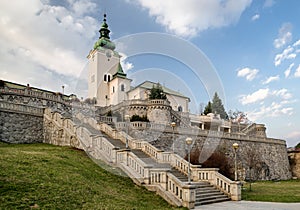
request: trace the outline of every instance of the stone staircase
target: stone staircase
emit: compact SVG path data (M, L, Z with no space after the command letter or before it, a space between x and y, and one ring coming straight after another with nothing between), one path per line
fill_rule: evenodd
M203 182L191 182L191 185L195 185L197 186L196 193L196 199L195 206L199 206L209 204L220 202L229 201L230 199L229 197L209 183L210 182L206 182L202 181ZM144 162L148 164L152 165L157 168L170 168L169 172L182 182L188 182L188 177L175 168L170 166L171 165L167 164L158 163L152 158L143 152L143 151L134 149L136 150L131 150L131 153L132 152Z
M197 206L230 200L230 198L207 181L199 181L193 182L193 180L190 184L195 190L195 206ZM157 162L157 160L153 158L140 149L130 149L129 152L134 155L141 161L155 169L161 169L166 170L166 172L171 174L175 177L182 183L188 186L188 177L183 173L177 169L173 167L170 163L163 163ZM124 142L117 138L113 138L112 136L97 129L96 129L88 123L80 121L79 119L73 119L77 126L81 126L89 131L91 135L95 135L104 137L112 145L114 150L124 150L125 146ZM86 148L86 151L93 155L97 156L94 150L93 152L93 147L90 146Z
M200 186L196 189L196 199L195 206L197 206L214 203L219 202L229 201L230 199L228 196L221 192L209 183L207 182L201 182Z
M173 167L170 171L171 175L172 174L178 179L183 182L188 182L188 177L187 176L176 169L174 168Z

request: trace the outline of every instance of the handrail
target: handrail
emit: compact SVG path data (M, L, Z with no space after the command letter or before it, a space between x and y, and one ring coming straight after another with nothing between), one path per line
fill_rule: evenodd
M66 130L70 132L74 131L74 135L80 140L82 148L86 151L93 157L97 159L101 159L109 163L119 167L133 179L136 183L143 184L150 189L155 189L166 199L176 205L182 205L191 208L194 206L196 198L196 191L197 185L191 185L178 179L178 178L168 171L170 167L162 168L158 168L154 165L148 164L141 159L130 150L117 148L103 136L93 135L87 127L74 124L71 119L63 118L60 113L52 112L47 109L45 111L46 122L51 121L54 127L53 131L58 130L61 137ZM188 168L189 162L178 155L170 152L165 152L158 149L156 147L145 141L134 139L124 132L119 131L104 123L98 124L96 120L90 117L86 117L79 113L76 117L94 128L99 130L116 139L119 139L124 142L127 139L131 148L138 148L151 157L158 163L168 163L173 167L185 174L188 174ZM204 169L199 166L190 164L192 182L203 181L207 181L214 185L227 194L233 199L240 199L240 189L238 183L230 180L219 173L217 169ZM60 143L55 139L49 143Z
M27 114L30 114L39 116L43 116L44 110L44 108L37 107L23 104L18 104L5 101L0 100L0 110L10 111L15 112Z

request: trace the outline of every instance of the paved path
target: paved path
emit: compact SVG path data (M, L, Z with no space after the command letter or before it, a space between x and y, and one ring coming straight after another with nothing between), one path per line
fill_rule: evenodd
M201 210L300 210L300 203L282 203L266 202L246 201L227 201L229 202L224 202L206 205L200 206L194 209Z

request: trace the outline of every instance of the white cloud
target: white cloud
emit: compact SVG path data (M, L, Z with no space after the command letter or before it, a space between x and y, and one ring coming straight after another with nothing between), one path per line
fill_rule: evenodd
M296 41L293 45L295 47L300 45L300 39Z
M50 76L44 80L52 90L52 84L56 84L59 80L62 84L66 83L59 79L55 78L54 75L61 78L66 75L73 79L79 75L87 61L86 56L93 45L94 38L96 34L99 24L93 17L85 15L87 12L91 12L93 4L89 4L86 0L73 0L69 8L66 6L58 6L48 5L49 1L32 0L30 3L23 1L18 2L12 1L1 1L0 4L0 60L1 66L7 73L5 79L12 80L23 83L29 82L33 85L40 85L41 79L46 75ZM84 7L77 8L77 5L87 4ZM46 84L41 84L42 88ZM22 68L22 73L19 72Z
M289 77L292 67L293 69L294 63L293 63L291 64L290 64L288 68L284 71L285 77L285 78Z
M297 55L298 54L294 53L294 48L290 46L289 46L285 49L284 49L282 53L276 55L274 61L275 66L279 66L284 60L289 59L294 59Z
M72 1L71 5L73 10L76 14L80 16L86 14L92 13L96 11L97 5L94 3L88 0L79 0L73 3Z
M271 7L275 4L274 0L266 0L264 4L264 7Z
M287 89L283 88L278 90L274 90L272 91L268 88L264 88L266 89L260 89L250 94L246 95L241 95L239 101L244 105L251 104L259 102L265 102L263 101L270 97L275 97L274 100L276 99L280 100L282 104L286 104L290 101L287 101L287 100L292 98L292 95Z
M254 21L259 19L260 17L260 15L258 14L254 14L256 15L252 16L251 20Z
M280 48L287 44L288 43L292 40L292 32L291 34L292 25L290 23L287 23L283 24L281 28L279 30L279 34L277 39L275 39L273 45L274 43L275 48Z
M123 69L123 70L125 73L134 68L134 67L133 63L128 62L126 61L127 57L124 53L119 53L121 56L121 60L120 58L121 65Z
M279 75L275 75L277 76L272 76L268 78L264 81L263 80L263 84L268 84L274 81L278 81L280 79Z
M245 77L248 81L252 81L256 76L259 71L258 69L243 68L243 69L238 70L237 76L240 77Z
M292 94L288 92L288 90L284 88L279 90L274 90L272 93L272 95L280 97L282 99L286 100L292 98Z
M156 21L167 28L167 30L172 32L179 36L190 37L197 35L200 32L212 28L218 28L230 25L236 23L239 19L244 10L251 4L252 0L212 0L208 1L190 0L177 0L175 4L173 0L163 0L165 1L157 0L139 0L131 1L127 0L128 3L136 3L149 11L149 15L156 18Z
M240 100L239 101L244 105L258 102L262 101L267 98L270 93L270 91L267 87L266 89L260 89L253 93L248 95L245 95L241 96Z
M300 77L300 64L299 64L294 74L295 77Z
M248 116L250 120L255 121L259 120L260 119L264 119L268 117L274 118L275 117L286 116L290 116L293 114L294 108L292 107L284 107L284 103L278 102L280 103L274 102L268 106L264 105L259 108L258 110L254 110L250 112L248 112Z

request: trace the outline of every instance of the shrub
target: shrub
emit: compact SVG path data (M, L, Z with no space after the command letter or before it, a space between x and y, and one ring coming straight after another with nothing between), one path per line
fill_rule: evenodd
M140 121L143 122L149 122L148 117L147 119L147 115L146 117L145 115L141 117L142 116L137 115L133 115L130 120L130 122Z

